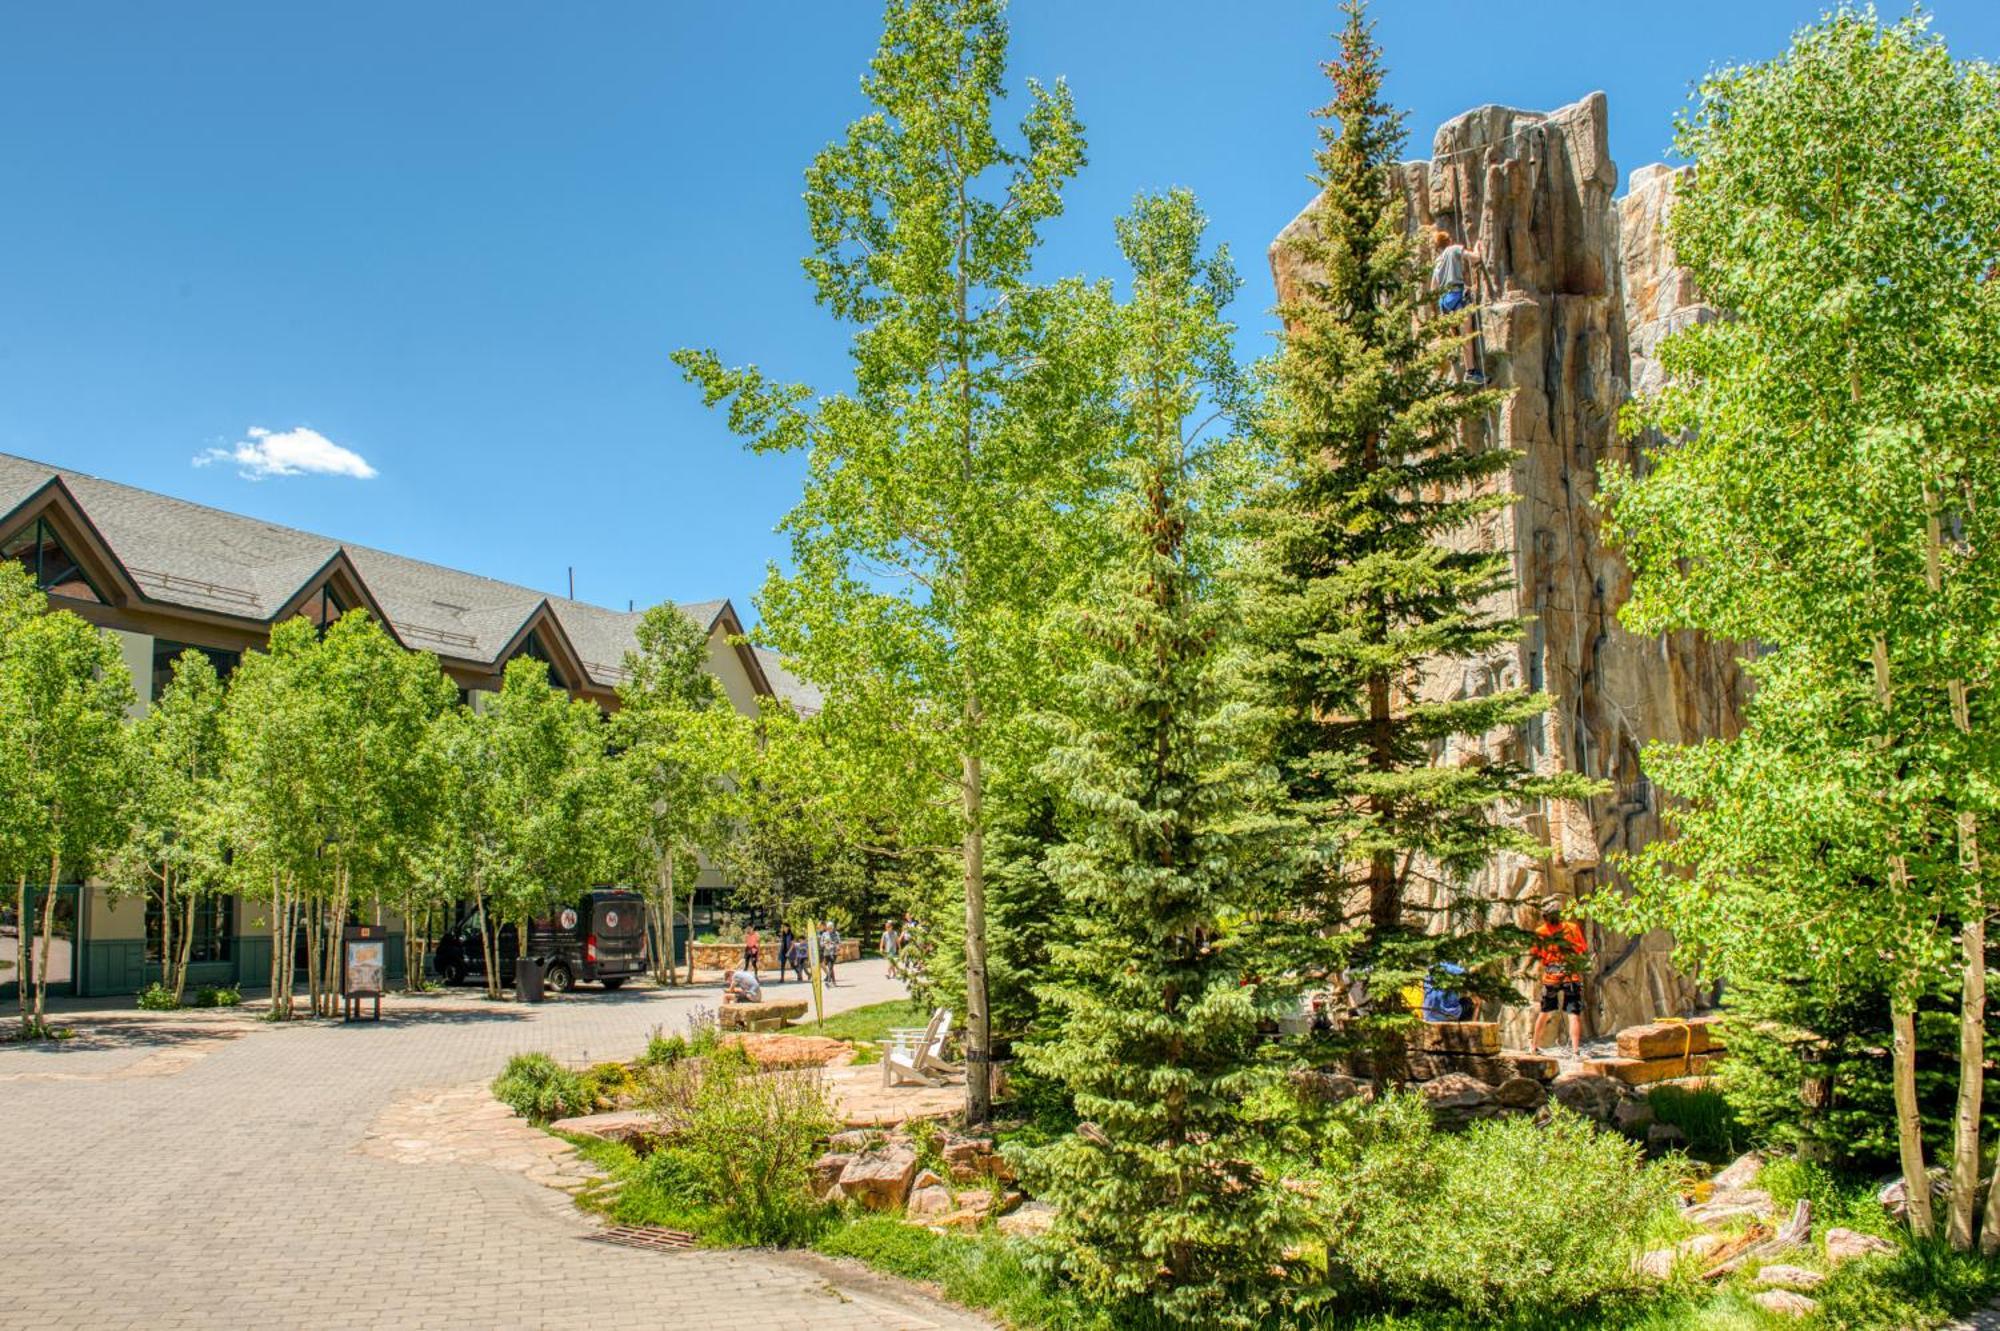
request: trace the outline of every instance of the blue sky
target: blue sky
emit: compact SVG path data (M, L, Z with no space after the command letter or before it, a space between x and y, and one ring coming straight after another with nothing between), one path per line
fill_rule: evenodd
M842 383L844 334L814 307L797 263L806 246L800 173L861 107L857 84L879 29L874 0L605 3L103 3L6 5L0 40L0 448L330 535L561 592L574 565L578 595L609 605L731 596L743 610L785 542L771 530L796 495L798 462L746 455L679 379L666 355L691 343L828 387ZM1042 251L1044 272L1115 273L1111 223L1138 190L1195 188L1248 278L1237 315L1256 351L1270 322L1266 242L1301 205L1334 10L1330 0L1015 0L1012 79L1068 77L1088 133L1091 161ZM1591 0L1511 4L1386 0L1377 4L1393 99L1409 110L1415 156L1441 120L1484 101L1546 109L1598 88L1609 92L1614 156L1623 171L1662 158L1690 83L1710 66L1773 55L1817 0L1684 0L1671 7ZM1930 12L1960 56L2000 56L2000 4L1942 0ZM376 473L244 479L242 459L276 456Z

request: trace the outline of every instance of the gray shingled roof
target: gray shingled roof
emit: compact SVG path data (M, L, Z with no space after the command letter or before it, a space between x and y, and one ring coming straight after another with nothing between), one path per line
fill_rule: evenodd
M635 647L639 613L622 612L234 514L0 452L0 519L59 476L147 600L267 622L339 553L344 551L390 626L406 645L458 660L492 666L538 608L546 603L595 685L612 688L623 678L622 657ZM680 610L707 631L729 604L717 600L681 605Z
M802 715L816 715L823 708L823 693L818 686L795 675L787 668L781 656L771 649L755 647L754 652L775 695L781 700L789 704Z

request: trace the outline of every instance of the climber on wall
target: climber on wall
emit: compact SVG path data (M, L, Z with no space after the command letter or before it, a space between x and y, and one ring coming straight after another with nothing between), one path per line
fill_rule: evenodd
M1430 288L1438 294L1438 309L1446 316L1464 316L1471 334L1464 346L1464 380L1469 383L1483 385L1486 379L1479 365L1476 311L1477 302L1471 284L1472 271L1484 261L1476 247L1468 247L1454 242L1447 231L1438 228L1433 235L1438 251L1431 273Z

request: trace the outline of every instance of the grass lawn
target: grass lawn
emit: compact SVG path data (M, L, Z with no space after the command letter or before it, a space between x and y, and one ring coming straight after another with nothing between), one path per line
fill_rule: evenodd
M846 1011L829 1017L818 1025L807 1019L801 1020L789 1029L801 1034L823 1035L832 1038L865 1042L859 1062L869 1062L880 1053L869 1047L882 1044L891 1028L922 1027L929 1020L929 1011L906 1000L893 1000Z

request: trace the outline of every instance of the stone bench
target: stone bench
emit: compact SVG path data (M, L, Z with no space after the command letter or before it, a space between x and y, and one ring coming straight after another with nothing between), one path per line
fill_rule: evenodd
M804 1016L807 1005L805 1001L770 1001L758 1003L734 1002L726 999L720 1009L720 1024L725 1029L752 1031L780 1030L788 1021Z

